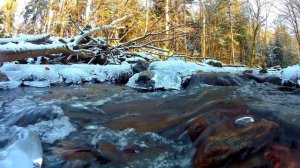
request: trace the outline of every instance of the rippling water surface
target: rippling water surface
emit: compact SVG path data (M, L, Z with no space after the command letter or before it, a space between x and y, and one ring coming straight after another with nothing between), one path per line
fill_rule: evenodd
M299 143L300 135L300 110L299 92L281 92L273 85L252 84L241 87L218 87L208 86L201 88L178 91L139 92L124 86L108 84L61 87L39 88L22 88L0 91L0 124L5 127L17 127L37 133L42 142L43 154L43 167L141 167L193 167L193 156L196 151L187 134L187 127L198 116L224 109L231 110L248 107L255 119L261 118L275 121L281 126L284 143ZM5 145L1 145L3 151L5 152ZM7 143L0 139L2 144ZM22 152L33 152L26 150ZM236 119L232 118L232 123Z

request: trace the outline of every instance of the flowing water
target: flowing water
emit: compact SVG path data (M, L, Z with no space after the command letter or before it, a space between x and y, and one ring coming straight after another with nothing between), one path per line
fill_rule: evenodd
M278 90L276 86L269 84L262 84L250 83L242 87L226 87L206 86L185 90L175 91L140 92L125 86L106 84L87 84L79 86L40 88L21 88L0 91L0 123L4 129L15 129L37 133L42 142L43 156L39 153L40 149L15 148L11 158L6 154L8 151L7 146L15 141L11 135L4 134L0 129L1 138L0 165L2 160L9 162L19 162L19 159L31 159L34 165L37 158L42 157L43 161L42 167L48 168L73 167L158 167L166 168L185 167L193 167L193 159L196 149L187 135L187 126L198 116L222 109L248 108L255 119L263 118L274 121L280 125L281 129L282 143L287 145L292 144L298 145L300 138L300 92L283 92ZM18 153L37 154L33 157L27 157L19 156ZM21 136L21 138L26 140L26 136ZM35 138L27 133L28 137ZM37 141L36 148L40 145ZM233 123L235 118L231 118Z

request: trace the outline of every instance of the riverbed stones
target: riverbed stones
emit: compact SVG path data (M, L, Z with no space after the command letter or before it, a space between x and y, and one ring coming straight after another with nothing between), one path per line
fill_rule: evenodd
M192 142L197 143L198 143L209 136L213 133L219 132L225 132L231 129L235 129L236 127L234 123L234 118L236 118L244 116L249 115L249 111L247 107L245 106L239 105L235 102L228 102L226 103L231 103L231 107L229 106L223 109L217 109L206 114L200 116L194 120L191 124L188 129L188 134Z
M255 123L251 124L246 127L238 127L230 131L224 132L220 132L217 134L208 137L198 148L194 161L195 167L199 168L210 167L217 167L221 165L229 162L234 159L243 159L259 150L267 144L271 142L278 136L279 126L275 123L270 121L264 120L260 120Z

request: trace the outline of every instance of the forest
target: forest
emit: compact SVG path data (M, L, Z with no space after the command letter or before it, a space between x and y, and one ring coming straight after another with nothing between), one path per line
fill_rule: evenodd
M97 32L98 36L104 37L110 45L119 46L133 39L143 37L126 49L132 51L145 51L154 53L164 57L172 55L186 56L187 58L213 58L229 64L242 64L253 67L267 67L278 66L285 67L299 63L300 37L299 32L300 2L296 0L285 0L278 3L266 0L197 0L116 0L33 0L29 1L7 0L3 3L0 13L1 32L0 37L11 37L21 34L29 34L33 35L44 34L68 38L77 35L80 29L93 28L109 24L117 20L121 19L115 29ZM273 18L274 10L277 15ZM18 7L22 3L23 8Z

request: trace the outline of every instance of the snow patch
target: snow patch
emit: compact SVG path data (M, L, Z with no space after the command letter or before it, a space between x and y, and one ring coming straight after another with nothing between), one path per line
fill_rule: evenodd
M300 65L292 65L294 66L290 66L284 69L282 69L280 77L282 79L283 83L287 81L291 82L295 84L299 84L300 78Z

